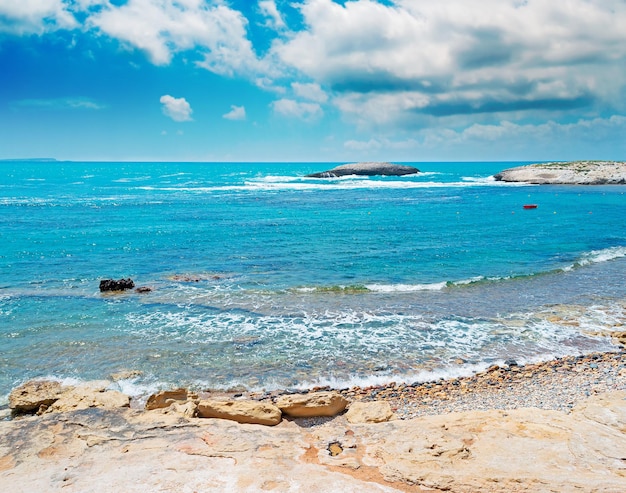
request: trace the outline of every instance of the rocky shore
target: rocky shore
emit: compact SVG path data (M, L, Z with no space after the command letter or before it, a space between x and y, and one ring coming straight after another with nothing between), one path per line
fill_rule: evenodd
M507 169L493 176L497 181L512 182L520 182L532 184L555 184L578 185L603 185L626 184L626 162L604 161L576 161L574 162L556 162L535 164Z
M138 410L128 397L104 386L105 382L64 389L58 382L34 387L40 398L51 393L53 397L35 407L25 404L34 392L26 386L13 390L11 404L16 413L38 413L0 422L0 488L4 491L61 490L65 492L168 491L320 491L389 492L406 491L509 492L626 491L626 353L616 348L616 352L563 358L519 367L513 360L471 377L412 384L335 390L318 388L305 393L277 392L253 393L191 392L184 389L156 393ZM270 421L261 425L249 420L257 411Z

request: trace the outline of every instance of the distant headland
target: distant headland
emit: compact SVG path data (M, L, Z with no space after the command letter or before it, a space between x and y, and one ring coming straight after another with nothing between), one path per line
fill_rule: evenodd
M497 181L510 182L520 182L532 184L594 185L626 184L626 162L606 161L574 161L572 162L561 162L541 163L507 169L493 176Z
M0 162L55 162L58 160L54 158L19 158L17 159L0 159Z
M330 178L353 175L370 176L401 176L419 173L419 169L409 166L394 164L386 162L363 162L359 163L345 164L326 171L307 175L308 178Z

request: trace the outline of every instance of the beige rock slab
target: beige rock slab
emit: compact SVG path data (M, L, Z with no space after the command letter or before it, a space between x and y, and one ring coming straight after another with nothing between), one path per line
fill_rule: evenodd
M343 396L336 392L313 392L315 393L286 395L280 396L276 401L276 406L284 413L292 417L327 417L336 415L344 410L349 403Z
M66 412L94 407L99 407L111 409L129 407L130 403L130 398L126 395L120 392L112 390L106 390L99 386L82 385L77 387L66 387L64 391L60 393L58 399L47 408L46 413L55 412Z
M114 493L125 492L261 492L265 491L366 492L422 491L428 487L455 493L568 492L623 493L626 489L626 391L591 398L569 414L534 409L470 412L375 424L349 424L343 416L312 426L286 420L274 427L241 425L232 421L195 419L127 409L109 410L94 408L0 423L0 491L23 492L46 491Z
M271 426L277 425L282 419L282 413L277 407L267 402L249 401L230 401L204 400L199 402L197 409L198 416L202 418L216 418L225 419L247 424L257 424Z
M387 422L394 418L394 414L388 401L383 401L363 402L357 401L350 404L350 406L345 416L348 422L353 424L364 423L376 423Z

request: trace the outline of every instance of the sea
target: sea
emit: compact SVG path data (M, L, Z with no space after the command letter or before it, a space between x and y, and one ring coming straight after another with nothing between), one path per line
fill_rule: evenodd
M48 378L70 383L114 378L110 386L141 399L158 389L185 387L201 390L261 391L420 382L470 374L511 359L520 364L617 348L603 333L621 329L626 322L626 186L538 186L497 182L493 174L525 162L410 162L422 172L400 177L307 178L306 174L327 170L340 163L154 163L0 161L0 406L6 406L9 390L31 378ZM148 292L100 293L99 280L129 278Z

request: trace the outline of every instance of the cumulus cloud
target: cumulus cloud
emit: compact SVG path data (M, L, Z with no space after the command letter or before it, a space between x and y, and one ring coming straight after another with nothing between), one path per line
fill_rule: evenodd
M163 104L162 110L164 114L173 120L179 122L191 121L192 108L185 98L176 98L169 95L165 95L160 98L160 102Z
M293 82L291 86L295 94L300 97L312 101L320 103L324 103L328 101L328 96L325 91L321 88L319 84L315 83L305 83Z
M263 0L258 2L259 8L262 14L266 19L265 26L277 30L285 29L286 25L278 9L274 0Z
M245 107L241 106L231 105L231 111L223 115L223 118L231 120L246 120L246 114Z
M16 34L30 34L35 33L40 34L46 31L64 28L69 29L77 27L78 23L68 8L68 5L62 0L2 0L0 3L0 32L6 32Z
M372 0L360 0L341 4L328 0L308 0L300 6L307 29L275 45L274 50L284 63L294 67L311 79L333 91L338 96L334 101L343 111L365 122L374 117L381 122L416 116L440 118L481 115L523 115L538 111L555 113L592 108L608 103L623 108L621 93L626 84L626 32L621 26L626 20L626 3L620 0L551 2L539 0L486 0L478 4L460 0L440 0L436 2L418 2L411 0L397 0L388 6Z
M290 99L284 98L273 102L271 106L276 113L284 116L296 118L309 121L320 117L323 115L323 111L318 103L301 102Z
M213 72L224 75L255 73L262 70L261 62L256 56L247 35L247 20L240 12L230 8L221 2L210 2L202 0L130 0L120 7L110 5L89 17L88 25L135 48L145 51L153 63L160 65L167 65L175 53L188 50L194 50L203 57L197 64Z

